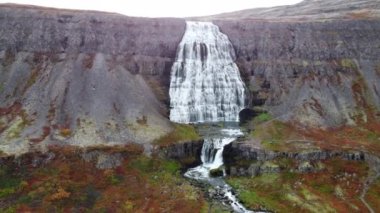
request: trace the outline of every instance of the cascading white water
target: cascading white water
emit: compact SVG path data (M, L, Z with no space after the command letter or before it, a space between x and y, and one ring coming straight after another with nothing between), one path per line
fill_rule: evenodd
M223 158L222 154L225 146L232 142L239 136L244 135L241 131L235 127L236 128L222 129L216 135L210 136L205 137L201 155L202 164L196 167L189 169L185 174L186 177L202 181L206 181L218 190L219 194L221 195L228 201L227 204L229 204L235 212L244 213L248 213L253 212L246 209L243 205L239 203L230 186L224 182L224 180L220 178L214 178L210 177L210 172L211 170L220 168L223 164Z
M219 31L217 26L209 22L187 22L186 31L181 42L178 47L176 60L172 67L169 93L170 97L170 119L175 122L184 123L211 122L227 121L234 122L239 122L239 113L244 107L244 98L245 88L240 76L238 68L234 62L235 56L234 50L227 36Z
M245 92L245 88L240 76L239 71L234 61L235 56L233 48L227 36L221 33L216 25L208 22L187 22L186 31L178 48L176 60L172 67L170 87L169 93L170 97L170 120L179 123L229 122L239 122L239 112L244 108ZM246 209L238 201L232 192L232 188L228 185L220 178L211 178L209 174L210 170L220 168L223 164L223 158L222 154L225 146L234 140L243 133L237 128L220 129L216 135L205 137L201 155L202 165L189 169L184 176L197 180L206 181L216 188L223 197L227 200L226 204L228 204L237 212L251 212Z

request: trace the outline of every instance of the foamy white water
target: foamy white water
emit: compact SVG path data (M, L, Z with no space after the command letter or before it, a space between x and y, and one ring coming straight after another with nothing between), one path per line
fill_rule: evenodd
M202 149L201 156L202 164L196 167L189 169L185 174L186 177L202 181L206 181L218 189L219 194L220 194L229 201L228 203L232 208L235 212L248 213L252 211L247 210L238 200L234 194L232 193L232 189L229 185L225 183L223 179L210 177L210 170L221 168L223 165L223 153L224 147L232 142L239 136L244 135L239 128L220 129L219 135L212 137L205 137Z
M239 122L239 112L245 107L245 88L240 76L239 70L234 62L235 56L233 48L227 36L221 33L216 25L209 22L187 22L186 31L181 42L178 47L176 60L172 67L170 87L169 93L170 97L170 120L179 123L229 122ZM185 174L186 177L201 181L205 181L209 183L218 190L218 193L224 197L226 205L230 205L235 212L251 212L243 207L232 192L232 188L224 182L223 178L214 178L210 177L210 170L221 168L223 165L223 153L224 147L232 142L239 136L243 135L239 128L228 128L219 130L216 135L204 137L204 142L201 155L202 164L194 168L189 169Z
M178 47L176 60L172 67L169 93L170 97L170 120L181 123L214 122L226 121L239 122L239 112L244 108L245 90L244 84L241 79L237 65L234 63L235 55L233 47L226 35L220 32L218 27L210 22L187 22L186 31Z

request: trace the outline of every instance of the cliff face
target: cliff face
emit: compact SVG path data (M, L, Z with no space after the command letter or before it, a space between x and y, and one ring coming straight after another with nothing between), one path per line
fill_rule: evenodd
M135 142L147 144L172 130L168 117L168 90L171 66L174 60L177 47L185 30L185 21L180 19L156 19L134 18L108 13L48 9L25 6L1 5L0 13L0 149L9 153L19 153L40 145L53 143L83 145L109 144ZM380 20L375 16L353 16L328 20L314 19L282 19L280 14L277 18L233 20L222 18L213 18L223 33L227 34L234 46L240 71L251 93L249 107L262 106L280 119L314 127L329 127L355 123L378 118L380 105ZM291 9L284 9L284 14Z
M1 112L0 133L1 149L6 152L13 153L26 151L35 146L47 143L86 145L109 144L135 142L147 144L171 131L172 127L168 119L166 104L171 64L174 59L177 46L181 39L185 26L185 21L177 19L155 19L129 18L121 15L92 12L85 12L45 9L29 7L1 6L0 11L0 102Z
M222 31L228 35L234 46L237 56L237 63L243 76L248 83L252 96L251 106L264 105L274 116L286 121L292 121L308 126L333 127L345 124L354 124L358 122L365 122L370 119L378 119L380 106L380 37L380 20L352 20L338 20L326 22L284 22L232 21L216 21Z
M237 55L237 63L250 88L252 96L251 106L263 105L267 109L276 117L285 121L292 121L302 125L325 128L379 119L380 103L380 37L380 6L377 1L369 0L338 1L322 0L306 0L298 4L287 6L246 10L212 16L205 18L214 20L229 37L234 45Z

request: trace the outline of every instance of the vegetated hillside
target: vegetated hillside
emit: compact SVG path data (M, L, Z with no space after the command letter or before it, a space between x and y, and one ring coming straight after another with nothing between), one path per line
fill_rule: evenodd
M185 21L181 19L159 19L133 18L115 14L87 11L76 11L15 5L0 5L0 117L0 149L8 153L21 153L40 145L56 143L88 146L92 145L136 142L149 144L174 129L168 118L168 90L171 66L174 61L177 47L185 30ZM377 1L352 1L346 4L336 4L334 0L319 1L306 1L294 6L277 7L273 9L256 9L251 11L264 18L247 18L234 15L231 20L225 15L198 19L207 20L212 19L230 39L236 51L236 62L251 93L249 108L260 106L282 121L289 121L308 127L335 127L347 124L354 124L379 120L380 96L380 20L377 15ZM323 19L326 14L339 14L333 18Z

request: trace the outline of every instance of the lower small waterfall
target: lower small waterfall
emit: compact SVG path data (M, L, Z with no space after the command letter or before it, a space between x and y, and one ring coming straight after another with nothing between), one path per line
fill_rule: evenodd
M186 30L181 42L178 47L176 60L172 66L169 92L170 98L170 120L179 123L208 123L223 122L228 125L223 128L219 128L211 134L208 132L200 135L204 137L204 142L201 156L202 164L194 168L189 169L185 174L186 177L207 183L213 186L223 198L223 203L232 207L235 212L251 212L238 202L230 186L226 184L222 177L210 177L210 170L223 167L223 150L226 145L234 141L242 133L238 127L239 117L239 112L245 107L245 87L240 77L239 70L234 62L235 56L234 50L227 36L219 31L217 26L209 22L187 22Z
M218 192L223 198L225 204L230 205L235 212L243 212L247 213L252 211L247 210L238 200L234 194L232 188L227 184L225 182L222 177L210 177L210 170L221 168L223 165L223 157L222 155L224 147L232 142L239 136L243 135L243 134L238 127L233 128L229 127L228 129L222 128L217 130L220 132L214 132L213 135L205 136L201 156L202 164L194 168L189 169L185 174L186 177L197 180L206 182L212 185ZM223 172L225 176L225 171L223 171Z

